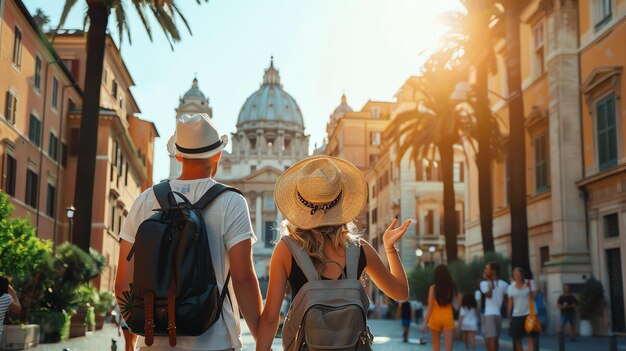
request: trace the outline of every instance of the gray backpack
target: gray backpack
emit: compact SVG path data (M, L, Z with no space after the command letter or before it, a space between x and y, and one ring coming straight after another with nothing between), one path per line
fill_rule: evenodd
M346 265L347 277L343 272L341 280L324 280L320 278L321 270L325 264L332 263L342 266L337 262L329 260L323 263L316 269L308 254L293 238L283 237L297 264L305 275L308 281L302 287L294 298L284 322L282 333L283 346L285 351L293 351L306 350L311 351L332 349L336 351L349 350L370 351L373 338L367 325L366 313L370 303L369 299L357 275L360 247L355 244L349 244L346 249Z

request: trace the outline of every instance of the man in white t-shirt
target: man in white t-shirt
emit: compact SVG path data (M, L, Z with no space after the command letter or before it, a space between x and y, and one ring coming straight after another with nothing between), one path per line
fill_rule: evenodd
M9 310L14 313L19 313L21 310L21 306L19 300L15 291L10 284L10 279L6 276L0 276L0 340L2 336L4 323L4 319L6 314Z
M498 278L498 265L494 262L488 262L485 267L483 276L484 280L480 284L480 290L484 297L483 315L482 322L482 327L486 345L488 351L496 351L499 347L498 339L501 331L501 326L502 320L501 309L505 299L506 292L508 288L508 283Z
M252 259L252 244L257 241L251 225L247 203L244 197L234 192L224 192L211 202L203 212L218 287L220 291L225 288L229 290L228 301L223 304L222 317L203 334L197 337L178 336L175 348L169 347L168 337L155 337L153 345L148 348L145 344L143 337L139 337L135 346L135 350L212 350L238 350L242 348L239 312L240 309L252 334L256 338L259 317L262 309L262 299ZM229 139L225 136L220 137L210 117L205 114L197 114L192 116L184 115L177 120L176 132L168 144L169 152L182 162L182 175L177 179L169 181L173 191L183 194L192 203L196 203L216 182L211 178L216 174L222 150ZM153 210L160 207L152 189L148 189L138 197L132 206L120 234L121 244L116 282L116 293L119 297L129 286L133 279L133 262L127 262L126 258L135 240L135 235L140 224L154 214ZM229 270L231 274L231 286L223 287Z

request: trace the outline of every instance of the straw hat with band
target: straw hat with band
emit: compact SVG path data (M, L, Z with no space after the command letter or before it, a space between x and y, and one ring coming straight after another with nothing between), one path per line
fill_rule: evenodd
M228 136L224 135L220 136L215 125L209 115L202 113L203 114L183 115L176 119L176 131L169 140L167 145L168 151L172 156L179 156L189 159L208 159L224 149L228 142Z
M276 205L286 219L295 226L302 229L309 229L326 226L342 225L355 219L364 207L367 199L367 186L362 172L348 161L338 158L326 156L315 156L299 161L286 170L277 181L274 194Z

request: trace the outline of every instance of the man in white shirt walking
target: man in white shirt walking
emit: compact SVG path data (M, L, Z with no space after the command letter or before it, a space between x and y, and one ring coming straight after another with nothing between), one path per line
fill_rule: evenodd
M262 308L262 299L252 259L252 245L256 240L251 224L246 199L236 192L224 192L208 205L203 212L215 273L219 290L228 289L228 301L223 304L222 315L217 322L201 335L196 337L178 336L175 349L169 345L167 337L154 337L154 344L148 348L143 338L139 337L135 346L135 350L208 350L213 351L238 350L242 348L239 313L240 309L252 334L256 339L259 318ZM192 116L184 115L177 120L176 132L168 144L169 152L182 162L182 175L177 179L170 181L171 190L182 194L194 204L217 182L211 178L217 173L222 150L229 140L225 135L221 137L209 116L205 114L197 114ZM133 262L128 262L127 257L132 248L139 225L154 214L154 210L160 207L153 190L148 189L138 197L131 208L120 234L121 244L116 282L116 295L121 296L133 280ZM224 286L229 270L231 275L232 286ZM154 267L145 267L147 271Z
M505 300L506 292L508 288L508 283L498 278L498 265L494 262L488 262L485 267L483 276L484 280L480 284L480 290L484 297L484 309L482 321L482 327L486 345L488 351L497 351L499 347L498 339L501 331L502 318L501 311L502 305Z

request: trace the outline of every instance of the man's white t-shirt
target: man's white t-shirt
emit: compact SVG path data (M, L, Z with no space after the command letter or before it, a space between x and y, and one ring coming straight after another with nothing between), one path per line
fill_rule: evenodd
M503 280L498 279L498 280L493 281L493 288L491 297L485 297L484 316L493 315L501 316L501 307L504 302L504 295L506 294L508 287L508 283ZM483 280L480 284L480 289L483 294L486 294L489 290L489 281Z
M4 323L4 318L9 308L14 302L13 298L12 297L9 293L4 293L4 294L0 296L0 337L2 336Z
M227 251L240 242L248 240L256 241L256 237L252 229L247 203L243 196L234 192L228 191L223 193L211 202L203 212L218 286L221 292L230 266ZM154 337L154 343L148 350L209 350L242 349L242 344L240 336L241 330L238 307L232 285L229 285L229 292L231 303L225 302L223 306L222 315L218 321L203 334L197 337L190 337L178 336L176 348L170 348L167 337ZM152 189L148 189L135 200L120 233L120 238L134 244L137 230L140 224L154 214L154 210L160 207ZM196 202L216 183L212 178L190 180L170 180L170 186L173 190L181 193L192 203ZM146 347L143 337L138 337L136 348Z
M513 299L513 305L512 316L517 317L526 316L530 314L530 307L529 303L531 290L533 292L537 290L534 280L530 280L530 290L528 284L529 280L525 280L525 284L521 289L516 287L514 281L508 288L507 293L509 297Z

